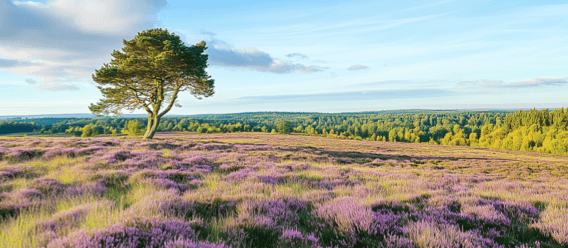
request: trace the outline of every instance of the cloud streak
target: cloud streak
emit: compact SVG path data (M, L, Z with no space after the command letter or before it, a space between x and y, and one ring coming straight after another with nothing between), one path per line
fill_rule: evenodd
M239 98L241 100L256 102L260 103L265 102L308 102L331 101L349 101L372 100L397 99L416 98L422 98L439 97L452 95L456 93L450 91L437 89L417 89L415 90L396 90L374 91L358 91L344 92L324 93L310 94L288 95L258 96L251 96Z
M291 54L287 54L286 57L291 58L305 59L309 59L309 57L307 55L299 53L289 53Z
M34 80L30 78L26 78L28 79L24 79L26 80L24 81L30 85L34 85L38 83Z
M0 68L12 68L17 67L28 66L32 64L32 63L26 61L22 61L14 59L4 59L0 58Z
M528 87L547 86L552 85L564 85L568 83L567 79L553 78L535 78L533 79L525 80L517 82L515 82L503 85L503 87L511 87L515 88Z
M568 84L568 80L565 78L552 78L539 77L530 79L514 82L507 83L502 80L488 80L466 81L459 82L457 86L478 86L486 88L524 88L544 86L559 86Z
M347 70L352 71L362 70L369 69L369 67L364 65L358 64L354 65L353 65L347 68Z
M208 44L210 44L207 51L211 65L231 68L251 70L263 72L268 72L281 74L297 72L306 73L312 73L324 71L328 68L315 65L306 65L298 63L293 63L273 58L270 54L255 48L241 49L235 47L228 44L223 41L215 39Z
M80 88L76 85L68 83L59 83L45 82L41 84L38 87L45 90L54 91L60 91L64 90L69 91L73 91L80 90Z
M204 35L211 36L215 36L218 34L209 31L203 30L205 29L200 29L199 34Z

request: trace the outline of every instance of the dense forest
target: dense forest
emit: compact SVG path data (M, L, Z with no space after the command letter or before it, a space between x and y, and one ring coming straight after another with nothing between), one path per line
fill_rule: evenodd
M162 119L157 131L187 131L203 133L250 132L294 133L332 138L369 140L375 141L426 143L447 145L470 146L526 151L532 151L555 154L568 154L568 108L551 110L521 110L516 112L508 111L442 111L420 110L344 113L263 112L211 115L203 115L189 118L177 117L167 117ZM0 121L0 134L24 132L35 132L47 134L63 134L87 137L103 134L110 135L126 134L139 136L146 124L146 118L109 118L105 118L25 119Z

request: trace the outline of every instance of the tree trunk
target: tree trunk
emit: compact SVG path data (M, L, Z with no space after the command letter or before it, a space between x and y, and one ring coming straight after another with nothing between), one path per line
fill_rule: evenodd
M143 138L146 139L152 139L154 136L158 126L160 119L161 118L157 115L154 115L152 121L151 120L151 125L149 124L147 128L147 132L144 136Z
M151 114L148 115L148 120L146 129L145 133L143 137L144 139L148 139L149 135L150 135L153 119Z

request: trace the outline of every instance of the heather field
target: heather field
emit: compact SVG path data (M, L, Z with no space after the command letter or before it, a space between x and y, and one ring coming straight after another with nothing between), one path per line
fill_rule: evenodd
M318 137L261 133L196 134L191 133L159 133L154 140L148 141L125 137L78 138L60 137L0 137L0 247L330 247L568 247L568 157L534 153L436 145L330 139Z

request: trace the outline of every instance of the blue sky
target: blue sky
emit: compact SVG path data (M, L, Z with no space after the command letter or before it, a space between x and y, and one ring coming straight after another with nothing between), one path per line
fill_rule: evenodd
M192 114L261 111L303 111L336 112L419 108L428 109L503 109L568 107L568 4L562 1L317 1L244 1L82 0L20 1L0 0L0 115L18 115L74 113L88 113L88 104L97 102L101 95L90 78L94 71L110 60L111 50L122 48L122 39L132 39L138 31L161 26L175 32L189 45L206 40L210 56L208 73L216 80L216 95L199 101L186 92L179 101L183 107L172 110L170 114Z

